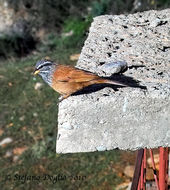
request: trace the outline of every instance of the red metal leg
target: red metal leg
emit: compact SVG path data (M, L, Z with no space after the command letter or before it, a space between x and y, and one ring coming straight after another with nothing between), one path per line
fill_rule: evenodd
M140 182L140 189L143 190L144 182L144 156L142 160L141 171L141 176L140 179L141 177Z
M169 154L168 147L165 148L166 152L166 180L165 178L166 186L166 190L168 190L168 179L169 165Z
M143 160L144 164L144 174L143 178L144 182L143 186L143 190L146 190L146 149L144 149L144 156Z
M160 156L159 167L159 182L160 190L164 190L168 189L167 185L168 171L168 148L166 148L160 147L159 158Z
M157 176L155 165L154 160L153 153L151 149L149 149L150 154L152 162L152 165L153 169L154 177L156 184L158 190L166 190L164 189L159 189L159 186Z
M131 190L137 190L138 188L138 184L141 184L139 182L141 170L142 161L143 157L144 150L143 149L139 149L141 150L138 150L138 152L136 160L135 169L133 178L131 188Z
M167 186L168 176L168 167L169 161L168 156L168 148L166 148L160 147L160 151L159 156L160 160L159 161L159 183L158 181L154 160L153 153L151 149L149 149L150 154L152 163L153 171L156 184L157 188L157 190L168 190L168 184ZM138 151L138 153L136 161L136 165L133 179L132 183L131 190L146 190L146 149L142 149Z
M140 183L141 179L139 177L138 185L138 189L136 190L140 190Z
M167 160L166 165L166 182L167 188L166 186L167 190L168 190L168 182L169 172L168 174L169 170L169 150L167 146L166 151L166 156Z

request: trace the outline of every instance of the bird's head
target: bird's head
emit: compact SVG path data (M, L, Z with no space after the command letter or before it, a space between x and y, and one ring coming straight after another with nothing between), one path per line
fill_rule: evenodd
M34 75L35 75L39 74L43 79L46 82L51 85L52 76L54 71L57 64L52 61L49 59L45 59L47 58L43 59L37 62L35 66Z

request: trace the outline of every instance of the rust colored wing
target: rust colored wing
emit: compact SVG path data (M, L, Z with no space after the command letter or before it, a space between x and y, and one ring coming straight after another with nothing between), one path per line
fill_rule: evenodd
M56 68L56 70L53 75L53 80L60 82L79 83L86 82L97 79L101 78L96 75L92 73L78 69L74 67L63 65L57 65Z

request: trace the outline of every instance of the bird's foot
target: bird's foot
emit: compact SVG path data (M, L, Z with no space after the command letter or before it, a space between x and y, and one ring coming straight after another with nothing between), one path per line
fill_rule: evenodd
M64 96L60 96L58 99L58 103L62 102L64 100Z
M69 97L71 95L69 94L61 96L57 99L59 100L58 103L58 104L64 100L65 99Z

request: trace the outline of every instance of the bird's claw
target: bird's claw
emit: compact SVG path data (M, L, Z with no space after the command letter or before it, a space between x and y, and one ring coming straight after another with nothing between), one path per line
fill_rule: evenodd
M62 96L61 95L58 99L58 104L64 100L64 97Z

